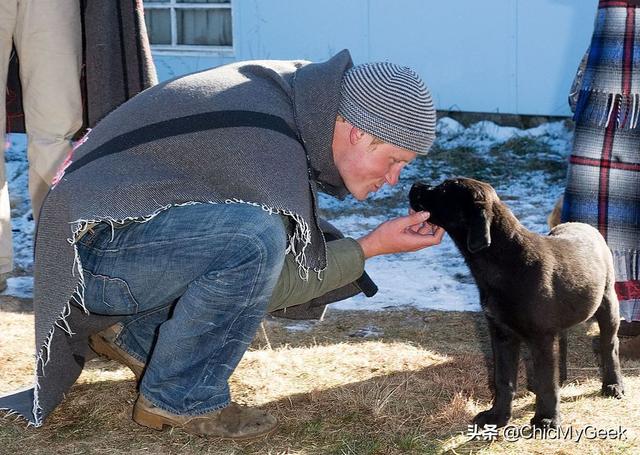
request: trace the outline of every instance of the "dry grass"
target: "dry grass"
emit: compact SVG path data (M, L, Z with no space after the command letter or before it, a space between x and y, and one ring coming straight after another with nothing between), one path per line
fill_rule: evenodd
M132 373L114 363L97 360L89 362L80 379L41 429L25 428L24 422L8 417L0 423L0 453L133 454L321 454L480 453L485 454L524 453L592 454L638 453L640 445L640 363L623 363L628 395L624 401L601 398L596 360L590 351L592 326L574 328L570 336L569 383L562 388L563 423L577 430L589 424L603 429L626 427L627 440L584 440L578 443L568 440L524 440L509 442L500 437L495 441L469 440L466 427L474 414L490 406L485 357L487 338L482 315L469 313L423 312L409 309L380 313L358 312L334 312L310 331L288 331L282 321L267 321L272 350L259 335L232 378L232 393L237 401L266 408L282 421L279 430L268 439L240 444L192 436L178 431L156 432L136 425L129 416L137 393ZM28 384L31 380L33 343L31 314L0 313L0 393ZM526 389L524 372L520 379L521 390L515 402L513 424L522 425L532 417L534 398ZM360 328L373 325L383 334L375 338L350 337Z

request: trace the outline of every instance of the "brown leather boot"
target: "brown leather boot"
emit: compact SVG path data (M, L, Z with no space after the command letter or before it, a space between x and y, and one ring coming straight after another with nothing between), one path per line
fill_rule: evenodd
M219 437L224 439L241 440L246 440L268 435L276 429L278 425L277 418L264 411L232 403L228 406L219 410L196 416L177 415L156 407L143 396L140 393L133 409L133 420L139 424L157 430L161 430L166 426L182 429L190 433L198 435Z
M619 353L620 357L633 360L640 360L640 335L627 339L621 342L619 346Z
M138 383L141 378L146 365L132 356L116 344L115 340L122 328L122 324L115 324L100 332L89 337L89 345L95 353L110 360L116 361L128 367L134 374Z

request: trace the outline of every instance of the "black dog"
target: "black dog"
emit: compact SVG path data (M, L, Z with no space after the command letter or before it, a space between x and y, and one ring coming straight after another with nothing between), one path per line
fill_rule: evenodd
M445 229L464 257L479 289L481 304L488 321L493 351L495 396L492 408L477 415L473 422L482 427L486 424L504 426L510 418L513 398L516 390L520 342L527 343L533 357L534 385L536 396L536 410L530 424L541 427L555 427L559 426L558 356L554 349L555 341L564 330L595 315L600 328L600 345L603 395L621 398L624 392L618 356L617 332L619 324L618 302L614 288L614 276L612 256L603 238L597 230L583 223L565 223L554 228L548 236L541 236L525 229L488 184L470 179L460 178L446 181L435 187L415 182L410 193L410 203L414 210L431 212L430 222Z

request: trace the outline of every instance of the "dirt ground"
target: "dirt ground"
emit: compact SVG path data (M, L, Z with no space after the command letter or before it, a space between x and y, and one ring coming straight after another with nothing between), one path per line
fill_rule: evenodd
M601 398L598 365L590 346L598 327L588 322L571 330L569 341L569 378L561 390L564 435L532 435L522 428L533 415L535 396L526 390L525 368L521 364L520 387L514 406L511 433L473 435L468 426L474 415L490 406L491 396L487 376L489 346L483 315L476 313L421 311L407 308L376 312L329 311L324 321L310 324L268 318L265 324L269 345L261 331L232 377L231 386L235 401L264 408L278 417L281 426L270 437L243 444L198 437L175 430L156 432L131 421L131 409L137 395L135 379L129 370L113 362L97 359L89 361L82 376L41 428L26 427L25 421L10 416L0 419L0 453L67 454L393 454L470 453L491 454L531 453L536 454L640 454L640 362L622 362L627 394L624 400ZM27 385L32 382L33 340L33 317L29 310L29 302L5 299L0 305L0 394Z

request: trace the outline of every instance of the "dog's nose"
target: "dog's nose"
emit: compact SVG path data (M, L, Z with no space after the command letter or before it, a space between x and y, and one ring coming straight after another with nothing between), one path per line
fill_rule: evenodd
M432 188L431 186L426 184L422 182L415 182L412 186L409 195L409 199L410 205L413 210L418 211L424 210L423 203L423 199L424 193Z

